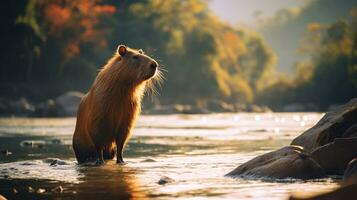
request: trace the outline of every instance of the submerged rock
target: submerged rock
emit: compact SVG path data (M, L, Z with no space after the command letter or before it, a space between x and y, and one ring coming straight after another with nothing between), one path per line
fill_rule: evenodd
M65 161L61 160L57 158L48 158L42 161L45 163L50 163L50 166L64 165L68 165L69 164Z
M63 188L62 186L58 186L53 189L51 190L54 192L62 193L64 189Z
M311 152L319 147L327 144L333 142L335 138L339 138L344 137L345 133L350 136L349 130L347 130L357 124L357 98L351 100L346 104L339 107L335 110L328 113L314 126L293 140L291 144L296 145L303 146L307 152Z
M162 176L158 182L159 185L165 185L165 184L174 182L175 181L171 178L166 176L163 176L163 178Z
M0 149L0 154L7 156L12 154L12 152L11 152L7 149Z
M235 112L235 108L234 105L226 103L226 102L219 100L210 100L206 103L206 107L209 111L216 112Z
M33 193L35 191L34 188L33 189L30 185L27 189L27 190L29 193Z
M157 161L151 158L149 158L142 161L143 162L155 162Z
M36 191L37 194L41 194L46 192L46 190L42 188L38 188Z
M309 179L313 178L322 177L325 175L320 165L316 162L308 155L303 152L303 148L296 146L287 146L275 151L267 153L263 155L257 157L241 165L226 175L228 176L237 177L271 178L283 179L286 178Z
M47 141L39 140L25 140L21 142L20 145L22 147L40 148L43 148L45 146L46 142Z
M15 188L13 188L12 191L12 193L16 195L17 193L18 195L18 190Z

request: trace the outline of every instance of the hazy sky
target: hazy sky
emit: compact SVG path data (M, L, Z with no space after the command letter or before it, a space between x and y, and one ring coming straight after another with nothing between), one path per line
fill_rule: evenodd
M254 23L254 15L259 13L263 16L267 17L272 16L278 9L302 6L309 1L307 0L208 0L211 9L219 16L220 16L222 20L228 22L233 25L242 24L249 24Z

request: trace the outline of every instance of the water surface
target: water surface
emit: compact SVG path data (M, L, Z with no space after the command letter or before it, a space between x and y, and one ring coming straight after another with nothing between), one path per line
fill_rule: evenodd
M113 161L109 161L103 166L98 167L77 165L74 157L71 142L76 118L37 119L21 118L6 118L0 119L0 148L10 150L10 155L0 155L0 193L11 199L153 199L285 199L292 193L299 192L329 191L337 187L336 181L330 178L309 181L293 180L278 180L234 179L226 177L224 175L253 157L289 144L292 139L308 128L312 126L322 117L322 113L268 113L264 114L248 113L233 114L177 115L151 115L141 116L125 152L126 165L118 165ZM159 179L165 176L171 178L172 182L162 185L158 184Z

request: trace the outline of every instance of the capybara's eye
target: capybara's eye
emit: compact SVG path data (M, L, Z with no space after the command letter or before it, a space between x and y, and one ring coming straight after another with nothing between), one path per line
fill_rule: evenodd
M139 58L139 56L138 55L134 55L132 58L135 60Z
M141 54L143 54L144 53L142 49L140 49L137 51Z

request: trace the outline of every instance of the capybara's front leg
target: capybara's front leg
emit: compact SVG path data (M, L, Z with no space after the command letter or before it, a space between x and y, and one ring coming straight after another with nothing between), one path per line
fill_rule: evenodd
M117 149L117 163L123 164L124 163L125 163L123 159L123 152L126 141L129 134L129 131L126 129L123 130L118 132L116 139Z
M123 164L124 163L123 156L123 151L124 145L123 138L119 136L118 136L116 141L117 145L117 163Z

